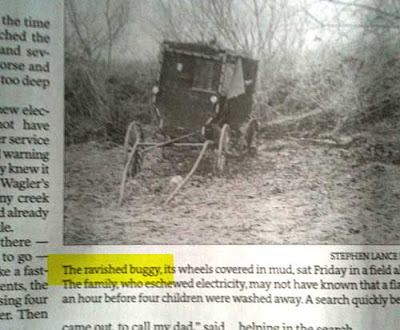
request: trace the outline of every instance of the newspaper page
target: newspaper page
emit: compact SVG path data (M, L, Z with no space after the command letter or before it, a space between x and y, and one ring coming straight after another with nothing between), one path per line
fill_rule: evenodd
M399 219L400 175L398 85L400 70L398 39L399 5L392 1L292 1L170 0L148 1L1 0L0 13L0 329L121 330L305 330L399 329L400 280Z

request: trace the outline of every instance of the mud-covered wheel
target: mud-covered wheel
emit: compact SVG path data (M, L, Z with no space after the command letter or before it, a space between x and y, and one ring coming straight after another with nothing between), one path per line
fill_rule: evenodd
M128 176L132 178L140 172L143 159L142 158L142 153L140 152L140 148L136 148L134 154L130 160L129 155L133 147L135 146L136 142L143 142L143 132L139 123L133 120L129 125L125 136L124 143L124 159L125 164L130 161L128 173Z
M256 151L257 149L257 141L258 123L256 119L253 118L249 120L249 121L245 127L243 135L244 141L244 145L246 153L252 153Z
M227 164L227 155L230 153L231 149L231 130L228 124L224 124L221 130L216 157L216 171L219 175L223 174L226 168Z

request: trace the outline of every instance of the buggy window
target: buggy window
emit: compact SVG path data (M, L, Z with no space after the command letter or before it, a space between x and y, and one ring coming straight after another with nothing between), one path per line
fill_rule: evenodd
M211 60L200 59L196 59L196 64L194 73L193 88L207 90L216 90L218 83L218 73L217 66L218 62Z
M193 83L193 76L194 66L193 59L186 55L175 54L170 52L166 52L164 56L163 66L162 70L161 79L161 84L167 87L180 88L191 88Z
M220 67L220 63L214 60L205 59L183 54L178 54L170 52L166 52L164 55L163 66L161 74L161 85L170 88L199 89L204 90L217 90L219 81Z

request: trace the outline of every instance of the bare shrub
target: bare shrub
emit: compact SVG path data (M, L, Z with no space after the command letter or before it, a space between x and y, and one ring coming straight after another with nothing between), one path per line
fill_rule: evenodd
M360 76L360 92L365 108L362 119L365 121L374 121L385 118L399 118L400 114L400 51L398 47L398 40L393 39L390 41L382 42L382 40L377 44L373 45L370 49L368 56L363 58L363 67Z
M151 86L154 75L154 63L135 62L130 64L124 63L114 66L110 72L103 72L101 61L95 66L89 66L77 61L66 62L65 96L66 127L65 132L67 144L83 142L93 139L111 140L118 143L122 141L128 123L133 120L139 120L147 124L151 120L150 113L150 95Z

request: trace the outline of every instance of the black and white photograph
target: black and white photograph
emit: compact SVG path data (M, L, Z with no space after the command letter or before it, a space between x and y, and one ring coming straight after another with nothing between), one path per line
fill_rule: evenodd
M65 0L65 61L64 245L278 245L282 244L383 245L400 244L400 2L387 0Z

